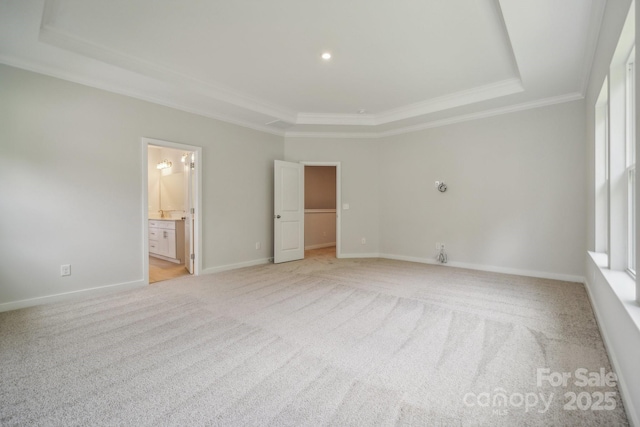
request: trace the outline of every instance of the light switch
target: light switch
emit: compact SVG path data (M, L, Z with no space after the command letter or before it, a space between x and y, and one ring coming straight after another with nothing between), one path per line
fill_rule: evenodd
M349 208L350 208L348 203L344 203L343 206L343 210L349 210Z

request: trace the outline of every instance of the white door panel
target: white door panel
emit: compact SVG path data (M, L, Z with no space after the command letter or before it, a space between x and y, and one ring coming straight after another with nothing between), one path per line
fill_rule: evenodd
M276 160L274 164L274 263L296 260L304 258L304 165Z

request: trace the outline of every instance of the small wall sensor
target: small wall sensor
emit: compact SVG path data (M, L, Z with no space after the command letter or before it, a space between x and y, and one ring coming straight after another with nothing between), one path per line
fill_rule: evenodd
M447 189L447 187L445 183L444 182L440 182L437 188L439 192L445 192Z

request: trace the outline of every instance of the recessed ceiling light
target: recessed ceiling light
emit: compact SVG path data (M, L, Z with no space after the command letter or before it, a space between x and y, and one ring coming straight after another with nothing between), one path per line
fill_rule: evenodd
M323 58L321 59L327 60L331 59L331 53L327 52L323 52L325 53L322 53L321 57Z
M358 110L357 113L360 114L365 114L366 112L366 110L362 108Z

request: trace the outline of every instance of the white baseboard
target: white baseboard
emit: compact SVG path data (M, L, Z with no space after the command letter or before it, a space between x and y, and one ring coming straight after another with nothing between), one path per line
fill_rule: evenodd
M564 281L584 283L585 279L583 276L571 275L518 269L468 263L454 262L449 262L445 264L441 264L434 258L420 258L389 254L380 254L381 258L393 259L398 260L438 265L484 271L523 276L541 278Z
M273 259L271 258L262 258L264 259L259 259L247 261L239 263L213 267L207 268L201 271L201 274L211 274L224 271L253 266L267 264L271 263Z
M533 277L573 282L584 283L585 279L583 276L561 274L509 268L457 262L450 262L445 264L441 264L434 258L423 258L400 255L375 253L363 254L356 253L352 254L345 254L343 253L340 258L381 258L420 263L427 264L447 266L457 268L461 268L499 273Z
M332 247L336 246L336 242L332 242L330 243L326 243L313 245L305 246L305 250L321 249L322 248Z
M144 280L135 281L87 289L41 297L4 303L0 303L0 312L66 300L76 297L137 288L147 285ZM474 264L452 262L445 264L445 266L509 274L558 280L585 283L585 277L579 276L524 270ZM413 257L400 255L373 253L341 253L338 258L382 258L429 264L438 264L435 259ZM273 258L263 258L232 264L207 268L201 271L201 274L209 274L241 268L271 263Z
M119 291L129 290L146 286L148 284L143 280L122 283L98 287L51 295L16 301L4 303L0 304L0 312L13 310L45 304L70 300L80 297L84 297Z
M381 258L381 255L378 253L350 253L352 254L347 253L343 253L341 254L340 254L339 258Z

